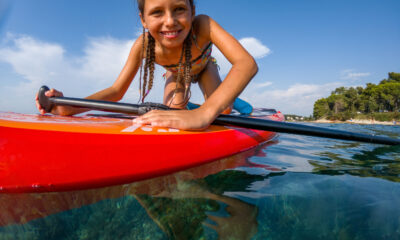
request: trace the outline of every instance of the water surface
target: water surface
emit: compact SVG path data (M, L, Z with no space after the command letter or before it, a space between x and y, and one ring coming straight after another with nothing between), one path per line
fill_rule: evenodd
M195 168L162 177L135 183L105 188L71 192L31 194L0 194L0 239L325 239L400 239L400 147L394 147L286 134L281 134L276 140L237 155ZM400 138L400 126L392 126L336 124L317 124L323 127Z

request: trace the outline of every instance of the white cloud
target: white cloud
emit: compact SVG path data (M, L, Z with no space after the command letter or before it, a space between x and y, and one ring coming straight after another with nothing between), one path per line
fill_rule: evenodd
M258 83L255 85L259 88L264 88L269 86L273 84L273 83L268 81L263 83Z
M239 41L245 48L254 58L259 59L264 57L271 53L271 50L266 46L261 43L258 39L249 37L251 38L244 38L239 40Z
M6 65L12 67L12 72L0 72L0 79L3 79L0 91L0 110L28 113L36 112L34 101L34 96L41 85L47 85L62 90L66 96L77 97L84 97L109 86L113 83L122 69L134 40L119 40L111 37L99 38L89 38L81 56L69 56L61 44L44 42L29 36L9 34L4 44L0 46L0 67ZM271 89L272 82L267 81L260 83L251 83L240 96L251 103L256 107L273 107L285 113L293 113L307 115L312 113L313 103L319 98L328 96L332 90L340 84L295 84L286 89ZM160 67L156 67L154 88L147 99L149 101L162 102L164 82L161 76L165 71ZM244 46L256 58L264 57L271 51L254 38L246 38L241 40ZM135 77L134 82L128 91L123 101L130 102L137 102L139 94L137 77ZM219 51L215 48L214 55L218 58L222 76L229 71L230 66ZM202 96L197 86L193 86L193 102L202 102Z
M84 97L109 86L113 83L122 69L134 40L121 40L110 37L89 38L81 56L71 56L67 54L65 48L59 44L42 41L30 36L22 35L8 34L0 48L0 65L12 66L12 72L0 72L0 79L4 79L0 91L0 110L29 113L36 112L34 101L34 96L41 85L46 85L63 91L66 96L77 97ZM264 57L269 54L270 50L255 38L245 38L240 40L244 47L257 59ZM162 102L164 83L161 76L165 71L160 67L156 67L154 87L146 101ZM134 82L127 92L123 101L137 102L139 94L137 77L135 77ZM227 74L231 65L215 47L215 54L221 69L221 75ZM194 85L193 90L194 101L201 102L202 98L200 91ZM266 87L272 83L261 83L261 86Z
M364 77L367 77L371 75L371 73L367 72L356 72L352 69L346 69L348 70L343 70L341 73L341 77L339 77L343 80L347 80L356 81Z
M126 60L131 47L133 43L133 40L119 40L109 37L105 38L96 38L90 39L88 45L84 51L84 56L79 60L80 66L73 70L77 71L80 76L93 82L99 85L109 84L111 79L116 79L124 64Z
M107 38L93 38L89 39L82 56L68 56L62 45L41 41L29 36L16 35L8 34L6 43L0 47L0 62L4 65L10 65L13 71L11 73L1 72L2 86L0 89L0 110L17 112L30 113L36 112L34 101L34 96L41 85L47 85L63 91L66 96L77 97L84 97L104 88L109 87L115 80L122 69L134 40L120 40L109 37ZM138 100L138 82L135 77L134 83L128 91L124 100L134 102ZM163 83L155 83L153 92L149 95L149 99L155 101L162 101ZM162 73L160 69L156 68L155 76L159 76L157 81L161 80Z
M41 42L27 36L15 37L11 35L8 35L8 39L13 38L13 47L0 48L0 60L11 64L16 73L33 83L41 81L44 79L48 79L56 69L59 68L63 60L64 49L60 46L55 44ZM48 66L45 68L42 66ZM50 71L52 68L54 71Z
M260 59L266 56L271 53L271 50L266 46L261 43L258 39L254 38L243 38L239 40L239 41L248 52L256 59ZM215 57L220 68L220 72L221 76L226 75L229 71L232 65L229 62L220 51L218 48L214 47L213 50L213 54L211 54Z
M286 89L275 89L263 90L256 86L250 85L245 90L241 96L244 99L248 101L255 107L274 108L286 114L310 115L313 111L313 104L318 99L329 96L331 91L340 85L340 83L331 83L327 84L295 84Z

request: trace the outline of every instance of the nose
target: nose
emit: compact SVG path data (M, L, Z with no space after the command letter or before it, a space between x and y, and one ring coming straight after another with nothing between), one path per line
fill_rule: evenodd
M175 24L175 20L176 22L175 15L174 17L173 13L169 12L166 14L165 15L165 25L168 26L174 26Z

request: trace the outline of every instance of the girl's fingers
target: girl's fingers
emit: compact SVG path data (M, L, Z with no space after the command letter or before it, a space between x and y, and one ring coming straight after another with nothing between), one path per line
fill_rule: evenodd
M164 111L160 110L154 110L147 113L133 120L133 124L150 125L160 127L167 127L185 130L195 129L199 130L204 129L210 124L213 119L209 118L207 119L202 111L190 110Z
M36 106L38 110L41 110L42 109L39 103L37 102L36 101Z
M51 89L50 90L45 92L45 96L50 97L62 97L63 95L63 93L58 91L53 88ZM41 114L45 114L46 112L41 106L39 102L39 99L38 92L35 97L36 106L40 113Z
M151 121L151 126L158 127L167 127L180 128L184 129L181 127L179 127L179 122L174 120L166 119L164 120L159 120Z
M45 92L45 96L50 97L52 97L54 94L53 95L54 91L50 90Z
M35 102L36 106L39 111L40 114L44 114L45 113L39 102L38 94L36 94L35 98Z
M45 92L45 96L49 97L53 97L53 96L57 97L61 97L63 96L62 92L60 92L56 90L53 88L51 89L50 90Z
M148 121L152 119L155 120L155 118L166 116L172 115L171 114L172 111L167 111L153 110L145 114L134 119L134 120L139 121Z
M154 110L152 111L147 113L141 116L134 119L133 118L133 123L136 124L141 124L145 125L146 124L154 126L163 127L170 127L176 125L177 116L171 111L166 111Z

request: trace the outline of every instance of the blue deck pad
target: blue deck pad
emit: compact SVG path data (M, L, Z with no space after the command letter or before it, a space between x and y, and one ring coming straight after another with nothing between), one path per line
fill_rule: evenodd
M234 100L233 108L239 112L240 112L241 115L250 115L253 111L253 107L247 102L239 98L236 98L235 102Z
M238 98L234 101L233 108L234 109L240 113L242 115L249 115L253 112L253 108L250 104L243 100L239 98ZM188 101L187 108L188 110L192 110L197 108L201 106L200 105L189 102Z

